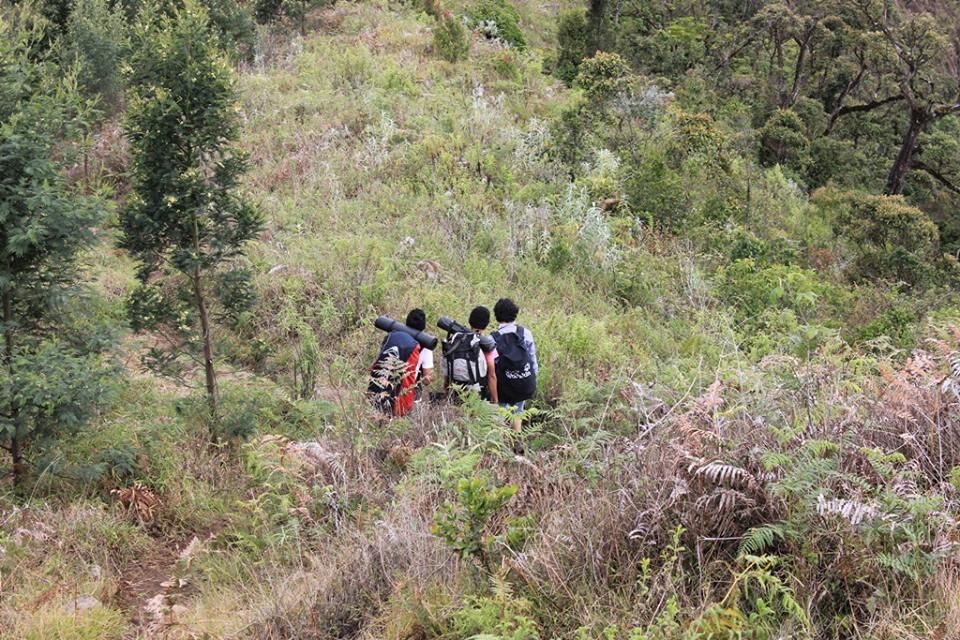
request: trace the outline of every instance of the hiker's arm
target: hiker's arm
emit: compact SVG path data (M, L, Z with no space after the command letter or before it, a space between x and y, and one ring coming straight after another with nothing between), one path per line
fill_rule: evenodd
M422 375L422 384L424 388L430 385L433 379L433 368L428 368L424 367L421 369Z
M534 374L538 374L539 370L538 362L534 340L532 335L528 329L525 333L527 340L528 344L527 344L531 361L532 361Z
M494 404L499 404L498 397L497 382L497 378L495 370L495 359L494 352L484 354L487 361L487 387L491 402Z

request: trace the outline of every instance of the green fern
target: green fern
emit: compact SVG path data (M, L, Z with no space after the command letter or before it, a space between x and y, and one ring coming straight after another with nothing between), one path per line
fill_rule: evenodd
M787 524L782 522L780 523L769 523L751 528L742 538L738 550L738 556L752 555L756 555L772 547L777 539L783 540L787 539Z

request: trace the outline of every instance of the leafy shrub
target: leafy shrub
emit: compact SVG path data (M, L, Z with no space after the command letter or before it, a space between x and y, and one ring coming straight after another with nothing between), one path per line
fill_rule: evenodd
M232 0L200 0L200 4L207 10L211 25L218 34L222 48L233 58L247 59L252 56L256 33L254 16L249 3Z
M871 340L882 337L889 337L897 347L907 347L913 344L915 324L917 320L917 313L907 305L899 304L885 310L870 322L859 328L857 337L861 340Z
M457 501L453 503L447 502L435 518L434 534L440 536L461 558L473 560L478 567L489 571L493 566L490 559L491 545L491 538L487 530L490 519L499 510L513 497L517 490L516 486L512 485L490 488L487 482L479 478L475 477L470 479L461 479L457 485Z
M732 584L723 600L710 606L692 625L698 637L734 639L744 637L764 638L775 637L785 625L786 619L791 619L806 628L810 623L802 604L798 602L793 588L781 578L777 570L782 561L776 556L759 556L744 554L738 558L740 569L735 573Z
M63 53L66 63L79 65L77 81L87 96L99 95L106 104L114 106L122 94L122 82L120 66L128 48L126 20L121 8L105 0L78 0L69 16L63 47Z
M451 16L445 16L437 21L433 28L433 51L442 58L450 62L456 62L465 58L469 55L470 45L467 32L459 20Z
M794 264L798 257L798 249L797 244L784 237L778 237L772 240L764 240L751 231L739 225L732 225L718 240L723 243L721 248L728 256L731 262L747 258L753 259L757 264Z
M515 7L507 0L480 0L479 4L472 9L469 14L475 29L484 34L487 38L499 40L520 51L524 51L527 46L525 38L519 26L520 17Z
M574 83L582 89L589 102L593 104L599 104L618 94L625 87L630 74L629 64L619 54L600 51L592 57L582 61Z
M692 16L683 16L673 20L660 29L656 30L648 36L640 39L636 55L649 62L652 70L662 74L680 75L701 62L704 58L706 50L706 41L710 35L711 27L706 20Z
M589 30L584 11L580 9L563 11L559 16L557 32L558 50L555 66L555 74L569 86L572 86L577 76L579 67L582 61L587 55L588 50Z
M780 164L800 171L807 162L807 151L810 144L805 132L805 125L798 115L790 110L779 109L770 116L760 131L761 142L760 159L766 164Z
M823 281L817 272L796 266L784 265L761 266L753 258L744 258L718 270L719 294L737 307L739 311L748 317L758 317L768 308L791 309L802 317L811 317L823 297L830 299L836 288Z
M468 598L463 608L453 614L453 624L457 638L473 638L477 640L539 640L541 636L534 616L534 606L531 601L515 594L512 587L506 580L494 579L492 596L476 596Z
M503 50L493 55L491 61L491 66L499 78L513 82L518 82L521 78L521 72L518 63L516 54L510 50Z
M102 451L98 456L96 464L101 471L101 475L109 478L116 483L128 482L133 479L139 477L142 471L139 459L142 454L142 451L128 444L121 444Z
M706 113L693 113L679 109L672 113L673 134L670 143L670 149L674 151L678 160L694 155L701 155L711 158L721 159L727 140L725 135L718 127L713 117Z
M628 169L625 180L625 190L633 211L647 220L659 223L669 227L680 227L689 215L688 194L681 175L669 165L666 156L661 152L654 150Z
M552 124L551 137L555 142L552 151L557 159L571 168L578 167L587 156L588 150L585 146L588 132L586 117L586 106L583 100L577 100L562 109L558 117Z
M315 333L310 325L301 322L296 325L296 342L294 346L294 358L292 370L294 397L298 399L312 399L316 393L317 382L319 377L319 367L323 356L320 350L320 344Z
M254 7L254 14L258 22L263 23L271 22L279 18L283 4L283 0L255 0Z
M805 175L807 184L811 189L821 187L832 181L838 183L850 186L855 186L859 178L857 173L851 172L851 168L862 166L866 164L851 142L826 136L822 136L814 139L810 144L808 150L809 161L806 168Z
M846 241L854 262L847 275L853 280L894 279L913 285L929 285L935 274L935 263L938 259L939 234L936 226L923 211L908 204L902 196L871 195L855 192L836 193L823 190L816 195L815 201L833 214L837 233Z

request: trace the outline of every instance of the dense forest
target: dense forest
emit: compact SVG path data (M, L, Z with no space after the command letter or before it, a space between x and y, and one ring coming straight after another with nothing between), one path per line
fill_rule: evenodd
M0 0L0 638L30 639L213 638L408 640L658 640L959 638L960 621L960 7L952 0L170 0ZM536 336L537 392L519 418L469 392L442 400L443 380L433 381L407 416L387 417L371 403L367 385L384 336L373 320L422 307L431 333L442 314L465 323L472 307L516 300L520 322Z

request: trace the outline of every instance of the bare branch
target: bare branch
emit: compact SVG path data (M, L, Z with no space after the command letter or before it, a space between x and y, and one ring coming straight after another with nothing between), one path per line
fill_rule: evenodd
M923 171L932 177L946 189L956 194L960 195L960 187L957 186L939 171L920 161L913 160L910 167Z

